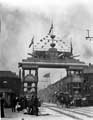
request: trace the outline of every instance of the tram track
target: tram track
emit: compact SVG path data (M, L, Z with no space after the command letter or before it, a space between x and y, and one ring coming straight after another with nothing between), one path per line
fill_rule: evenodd
M85 120L93 117L93 116L87 115L87 114L82 112L69 109L63 108L62 109L57 107L58 106L55 106L51 105L53 106L48 105L50 106L46 105L44 106L47 107L49 109L64 115L74 119L77 120Z
M67 109L67 111L70 111L70 112L76 113L76 114L80 114L90 118L92 118L93 116L88 115L87 114L81 111L74 111L75 110ZM66 109L65 109L66 110Z
M73 115L71 115L61 111L53 109L54 108L48 108L54 111L62 114L72 118L78 120L84 120L80 118Z

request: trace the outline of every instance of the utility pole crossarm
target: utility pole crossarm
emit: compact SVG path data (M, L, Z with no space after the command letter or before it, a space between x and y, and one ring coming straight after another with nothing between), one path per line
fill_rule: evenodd
M88 29L86 30L87 32L86 40L90 39L90 42L93 37L91 37L89 33L91 31Z

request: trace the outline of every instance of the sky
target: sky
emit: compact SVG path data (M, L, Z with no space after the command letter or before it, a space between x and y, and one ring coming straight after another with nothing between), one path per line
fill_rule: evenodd
M88 63L93 63L93 41L87 40L85 38L87 34L87 33L86 29L90 29L90 36L93 36L93 1L91 0L14 0L16 1L10 0L0 0L0 16L1 22L0 43L0 70L11 70L18 73L18 62L27 57L28 57L27 53L32 51L32 49L28 47L33 35L35 36L35 42L37 42L48 33L51 23L52 19L53 20L55 33L63 39L66 35L65 40L69 39L69 36L73 37L72 38L72 42L74 51L73 51L75 55L78 54L80 55L80 60L85 62ZM51 75L54 81L60 78L62 70L52 70L44 69L39 71L39 75L41 76L46 73L49 72L53 73ZM54 77L53 74L55 71L56 75ZM40 80L44 78L40 77Z

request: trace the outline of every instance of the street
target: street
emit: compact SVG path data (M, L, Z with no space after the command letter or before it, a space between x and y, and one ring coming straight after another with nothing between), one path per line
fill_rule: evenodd
M16 112L14 113L10 110L12 109L5 109L5 118L2 118L2 120L13 120L11 119L16 120L92 120L93 118L93 107L83 107L79 108L81 107L75 108L63 108L57 106L57 105L45 103L40 108L39 116L38 116L23 114L23 111L19 112L20 113Z

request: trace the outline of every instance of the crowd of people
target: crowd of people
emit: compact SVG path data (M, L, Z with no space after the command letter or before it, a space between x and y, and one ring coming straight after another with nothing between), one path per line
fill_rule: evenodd
M38 107L42 106L41 105L40 100L36 95L32 95L28 100L25 96L23 97L14 97L16 96L12 97L11 103L13 104L11 104L12 110L12 112L18 111L19 112L23 110L24 111L24 115L25 114L38 115Z
M32 95L28 100L26 97L27 96L19 97L18 97L14 95L11 97L11 111L14 112L18 112L23 111L25 115L26 114L34 115L38 116L39 109L37 108L41 106L41 104L40 100L36 95ZM5 101L3 95L1 98L1 118L5 117L4 110L4 103Z

